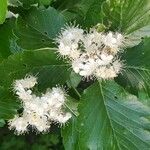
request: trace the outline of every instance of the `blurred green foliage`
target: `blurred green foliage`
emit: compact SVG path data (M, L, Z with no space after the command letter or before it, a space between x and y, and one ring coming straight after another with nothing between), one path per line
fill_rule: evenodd
M64 150L64 149L61 142L62 141L61 138L59 130L56 129L57 128L52 128L50 133L45 134L41 135L43 134L30 133L25 135L18 136L16 135L8 129L7 125L6 127L0 128L0 150L35 150ZM55 133L54 131L55 130Z

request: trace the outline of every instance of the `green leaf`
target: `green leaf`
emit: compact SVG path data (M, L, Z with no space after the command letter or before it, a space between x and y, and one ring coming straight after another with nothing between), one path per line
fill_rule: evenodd
M22 50L21 49L21 48L17 46L16 41L16 39L13 34L13 30L15 27L15 19L11 18L13 19L10 19L6 21L5 22L4 24L0 26L0 35L4 35L2 36L0 36L0 53L3 58L6 58L13 53L15 53Z
M1 0L0 3L0 24L1 24L5 21L7 8L7 0Z
M86 28L89 27L95 26L98 23L102 22L102 19L101 6L104 1L105 0L85 0L73 1L72 4L70 0L66 0L66 2L62 3L65 5L61 5L61 9L65 9L63 13L66 18L70 21L70 20L72 21L76 20L76 23L80 24L81 26Z
M62 128L61 132L63 133L61 133L63 136L63 138L65 145L66 148L67 146L68 150L73 148L72 147L75 143L77 141L76 137L77 133L75 129L72 129L76 126L76 122L77 118L76 118L78 115L78 111L77 109L78 105L78 101L77 101L71 97L69 96L68 95L67 100L65 105L68 110L66 111L70 111L71 114L72 112L72 118L70 119L68 124L66 125L68 126L66 131L65 127L63 128Z
M143 40L143 42L139 45L133 48L127 49L123 55L123 59L125 60L125 68L122 73L119 77L118 79L118 83L119 83L131 92L137 95L139 90L143 90L149 94L150 95L150 58L150 53L149 49L150 45L150 38L146 38L148 39Z
M5 121L2 119L0 119L0 127L3 127L5 125Z
M77 118L73 116L72 118L67 125L63 128L62 127L61 133L63 138L63 142L65 149L66 150L78 150L77 146L78 140L78 133L77 122Z
M47 8L49 9L38 9L34 8L29 11L29 13L25 13L24 17L18 19L17 25L16 34L18 37L19 38L17 42L20 46L26 49L34 49L38 48L49 47L54 46L53 41L53 39L57 36L61 29L64 25L65 21L62 15L52 7Z
M46 89L47 87L51 87L56 85L57 84L64 84L68 79L70 75L70 71L68 69L70 66L66 63L61 60L57 59L56 53L54 49L48 49L44 48L46 49L40 49L33 51L25 51L21 53L16 54L9 57L8 58L7 60L3 61L0 65L0 85L4 86L5 87L10 87L10 86L13 82L15 79L19 79L24 78L26 74L32 74L37 76L38 77L39 87L41 89ZM4 79L5 76L5 81Z
M82 12L82 15L81 20L78 21L83 24L81 25L85 27L90 27L94 26L98 23L102 22L102 18L101 20L102 16L101 9L102 3L106 0L81 0L77 5L78 9Z
M68 149L74 150L78 149L85 150L89 149L90 150L104 149L109 150L139 150L143 149L145 150L149 150L150 146L150 122L148 119L150 115L150 109L138 101L137 97L130 94L126 92L123 88L118 85L113 81L109 81L104 83L96 83L87 89L82 96L78 111L79 111L79 116L76 123L75 122L65 127L63 133L65 149L70 150Z
M4 87L0 87L0 119L2 119L6 120L12 118L16 113L17 115L17 109L19 109L19 103L18 103L16 98L14 96L10 89L7 89L9 90L2 88Z
M132 46L139 44L140 41L143 36L150 36L150 29L148 25L150 25L150 1L148 0L120 0L122 1L114 0L109 0L105 2L102 7L103 16L103 20L104 24L108 26L111 30L123 32L123 33L128 34L130 39L134 40L134 44L133 43L129 43L133 45L130 46ZM148 33L147 31L148 29Z

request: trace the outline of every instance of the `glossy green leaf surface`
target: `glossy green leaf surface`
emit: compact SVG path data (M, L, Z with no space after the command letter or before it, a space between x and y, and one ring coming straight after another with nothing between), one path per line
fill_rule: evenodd
M123 88L119 86L113 81L109 81L105 83L96 83L87 89L82 96L81 99L82 100L79 106L79 118L77 119L77 123L70 123L70 126L66 127L64 132L63 130L65 148L68 150L70 149L75 150L80 149L85 150L89 149L90 150L97 149L126 150L130 149L135 150L143 149L148 150L150 146L150 131L149 133L150 126L150 122L148 118L150 114L150 109L138 101L137 97L133 96L126 92ZM77 140L71 143L73 144L69 144L69 140L65 139L69 137L75 140ZM73 133L76 132L76 134Z
M18 37L19 38L17 42L20 46L26 49L33 49L45 47L50 47L54 46L53 39L56 38L56 37L65 23L65 21L63 17L58 11L51 7L47 8L49 9L38 9L34 8L29 11L24 17L18 19L17 25L16 34Z
M74 21L82 26L82 27L87 28L91 27L97 24L98 23L102 22L102 18L101 7L104 1L105 0L80 0L74 1L66 0L66 1L68 5L64 5L62 4L60 8L62 9L62 8L66 10L63 13L68 20Z

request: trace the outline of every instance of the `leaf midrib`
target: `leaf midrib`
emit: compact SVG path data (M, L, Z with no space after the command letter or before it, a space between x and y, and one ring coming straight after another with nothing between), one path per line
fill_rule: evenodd
M121 150L120 145L118 142L118 141L117 137L115 133L115 129L113 127L112 122L110 118L109 113L106 107L104 95L102 88L101 81L98 81L99 85L100 92L102 96L103 102L106 112L109 122L110 126L112 130L112 132L114 135L115 141L116 139L118 149Z

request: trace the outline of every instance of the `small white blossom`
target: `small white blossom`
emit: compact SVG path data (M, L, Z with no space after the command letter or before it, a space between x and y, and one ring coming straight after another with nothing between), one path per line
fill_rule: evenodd
M101 67L96 69L95 76L99 79L110 79L116 77L116 74L113 68L111 67L109 68L105 67Z
M63 90L61 88L57 87L58 88L52 88L51 95L50 99L52 100L51 105L52 106L56 108L60 108L65 102L66 99L65 94Z
M72 63L72 67L75 72L81 74L79 75L87 77L92 75L94 71L97 66L96 67L96 63L94 59L90 58L86 55L82 55L79 59L73 61Z
M13 119L9 120L9 128L11 129L15 129L16 133L18 134L22 134L26 132L27 132L27 128L28 124L26 119L22 117L17 116L16 115Z
M107 68L104 66L100 67L95 70L95 75L98 79L102 79L100 78L105 79L107 74L106 73Z
M81 29L77 27L73 26L71 27L67 26L65 29L64 28L58 38L56 38L56 43L60 44L58 46L59 51L58 49L58 52L63 56L68 56L73 59L77 59L75 58L79 57L80 53L78 50L79 45L80 41L84 38L83 37L84 30Z
M28 114L26 118L27 118L29 125L36 129L38 132L44 132L49 130L50 128L50 122L48 121L46 116L39 116L39 114L35 113L32 113Z
M113 33L111 32L109 32L105 37L103 42L104 42L105 45L111 47L116 47L117 45L117 39L115 38Z
M114 57L111 55L105 54L101 54L100 57L100 59L97 59L97 61L98 65L102 66L103 65L107 65L111 63Z
M81 52L77 50L78 48L78 44L73 44L71 43L65 44L65 42L63 43L62 41L58 47L59 49L59 53L63 56L69 56L70 58L75 59L79 57L80 53Z
M84 31L83 29L78 28L78 26L66 26L66 28L62 30L61 35L59 35L67 41L69 41L77 43L81 40L83 39L83 35ZM61 38L60 39L61 41Z
M95 76L99 79L112 79L118 76L118 75L122 69L122 63L118 61L120 60L115 60L117 61L112 62L112 64L108 66L104 66L97 68L95 72Z
M114 48L118 49L123 43L124 39L122 35L119 33L117 33L113 34L112 32L108 32L108 33L103 40L105 41L103 41L105 45L111 47L109 48Z
M65 107L66 97L65 91L62 88L58 87L53 87L52 89L48 89L44 95L43 93L40 97L33 94L31 88L32 88L37 84L37 80L34 76L29 76L25 78L20 80L16 80L14 84L14 89L22 102L23 110L22 115L21 117L15 116L14 119L9 120L9 128L12 129L16 129L14 130L18 133L16 134L22 134L28 131L28 126L30 126L35 129L39 132L43 132L48 131L52 122L56 122L61 124L65 124L71 117L71 113L65 111Z
M101 47L103 43L103 39L104 37L102 33L98 33L96 30L92 30L91 32L90 30L90 33L86 35L84 39L83 40L84 46L87 53L89 54L93 53L92 54L96 52L101 49Z
M29 76L25 77L26 78L20 80L16 80L14 86L17 92L17 90L20 90L20 87L25 89L29 89L33 87L37 84L37 78L32 76Z
M24 101L31 100L32 98L32 91L30 90L29 89L33 87L37 84L37 80L36 77L30 76L29 76L25 77L26 78L20 80L16 80L14 83L14 89L16 92L16 93L19 97L21 99Z
M73 116L69 113L65 113L67 114L58 114L58 116L54 119L55 121L60 123L63 124L66 122L68 121L66 120L68 120Z
M27 91L24 89L21 90L21 87L19 91L16 91L16 93L19 97L21 99L24 101L27 101L32 99L31 90L27 90Z

